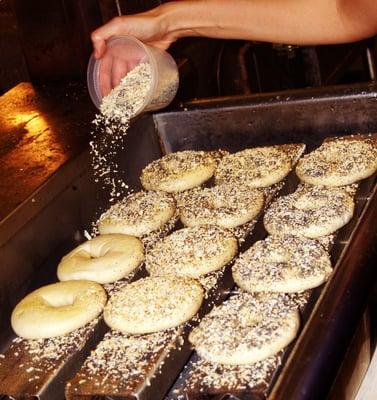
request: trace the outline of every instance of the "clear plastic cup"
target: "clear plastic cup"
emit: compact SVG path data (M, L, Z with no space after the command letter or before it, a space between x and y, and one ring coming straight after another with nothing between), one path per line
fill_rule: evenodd
M137 39L131 36L118 36L110 38L107 42L107 47L105 55L97 61L92 54L90 58L87 70L87 80L89 93L92 100L96 107L100 109L102 98L108 94L112 88L118 85L121 79L131 70L141 63L149 63L151 67L152 75L151 87L141 107L135 112L134 116L146 111L150 111L160 109L166 107L174 98L178 88L179 80L178 69L174 60L170 54L163 50L145 45ZM111 76L102 72L107 68L108 70L111 65Z

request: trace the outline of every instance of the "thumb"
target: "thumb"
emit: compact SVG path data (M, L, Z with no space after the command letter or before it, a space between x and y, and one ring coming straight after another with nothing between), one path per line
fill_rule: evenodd
M93 44L94 51L94 55L97 59L102 57L106 50L106 41L112 36L116 35L119 31L122 24L120 18L121 17L115 17L109 22L93 31L91 35L91 39Z

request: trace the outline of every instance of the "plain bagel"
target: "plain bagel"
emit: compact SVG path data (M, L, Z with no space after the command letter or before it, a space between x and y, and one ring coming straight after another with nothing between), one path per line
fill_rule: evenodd
M77 280L91 280L102 284L106 283L110 283L123 278L139 266L143 262L144 258L143 243L137 238L132 236L119 234L111 234L107 235L101 235L96 237L81 244L65 256L62 259L58 266L57 274L60 281Z
M83 281L70 281L54 283L40 288L29 294L17 304L12 313L11 320L11 325L16 334L27 339L33 339L48 338L67 334L85 325L97 317L102 311L105 305L107 297L103 288L97 282Z

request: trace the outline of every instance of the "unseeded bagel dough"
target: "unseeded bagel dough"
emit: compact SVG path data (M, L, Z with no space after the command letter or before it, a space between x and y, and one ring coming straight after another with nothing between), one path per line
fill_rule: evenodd
M102 284L106 283L110 283L123 278L139 266L143 262L144 258L143 243L137 238L132 236L119 234L110 234L108 235L101 235L96 237L81 244L65 256L62 259L58 266L57 273L59 280L63 281L72 280L91 280Z
M33 339L48 338L63 335L71 332L83 326L91 321L101 313L106 302L107 297L103 288L97 282L79 280L54 283L40 288L29 294L18 303L12 313L11 320L11 325L16 334L27 339Z

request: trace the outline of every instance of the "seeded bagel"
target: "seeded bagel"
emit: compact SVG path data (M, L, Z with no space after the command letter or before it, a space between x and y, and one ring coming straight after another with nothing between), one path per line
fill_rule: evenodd
M97 223L100 234L117 234L117 233L140 237L160 229L174 217L176 210L175 200L170 194L159 191L141 191L132 194L110 207L107 211L102 214Z
M292 165L291 158L283 149L278 146L266 146L247 149L225 156L221 161L215 173L215 180L217 184L226 184L247 185L250 187L265 187L270 186L280 181L290 172Z
M104 317L105 321L112 329L131 334L140 334L156 332L177 326L187 321L193 317L199 309L203 300L203 290L200 284L195 280L187 277L163 276L144 278L130 284L121 289L111 296L104 310Z
M161 275L182 275L197 278L220 269L228 263L237 254L238 248L237 240L231 232L222 228L212 225L203 225L177 230L159 242L147 253L146 260L146 267L150 275L154 276Z
M293 193L279 198L274 202L271 205L264 215L264 225L267 231L272 235L286 234L301 235L311 238L316 238L328 235L334 232L349 222L352 217L354 209L354 203L352 197L343 189L302 185Z
M299 326L299 316L296 305L292 303L287 295L280 294L264 293L253 295L249 293L243 292L233 296L207 314L196 328L189 334L189 340L202 358L213 363L236 365L251 364L274 355L290 343L296 336Z
M245 186L235 186L224 184L208 188L196 188L179 194L176 198L179 211L179 216L182 222L186 226L194 226L206 224L211 224L230 229L244 224L250 221L258 215L262 208L264 203L264 195L261 190L252 188Z
M296 173L300 180L306 183L314 185L335 186L342 186L351 184L368 177L375 173L377 169L377 147L370 142L364 140L338 139L325 142L317 149L301 158L298 163L296 169Z
M332 272L331 263L329 255L320 244L316 240L303 237L288 235L280 235L278 236L270 236L263 240L257 242L249 249L238 258L232 268L232 272L234 280L239 287L249 292L281 292L290 293L299 292L316 287L326 281Z
M187 150L168 154L161 158L152 162L143 169L141 176L141 182L144 188L148 190L160 190L168 192L178 192L198 186L212 177L216 167L216 160L211 152L197 151L191 151Z

